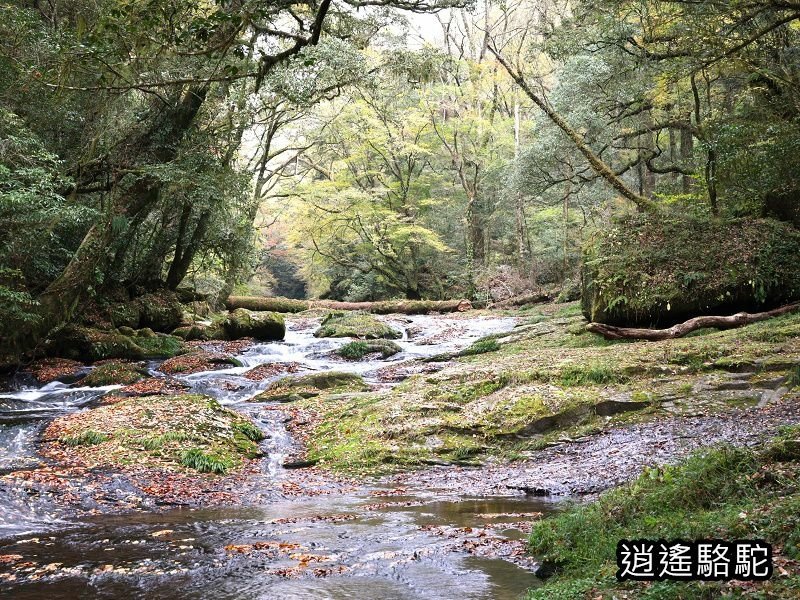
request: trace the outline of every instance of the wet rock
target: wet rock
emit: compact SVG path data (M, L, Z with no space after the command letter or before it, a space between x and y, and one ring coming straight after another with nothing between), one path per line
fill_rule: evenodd
M286 329L283 317L279 313L269 312L256 312L241 308L233 311L220 323L214 334L215 339L233 340L250 337L260 340L282 340L285 336Z
M207 371L211 371L233 367L241 367L242 363L237 359L231 356L225 354L203 351L196 351L169 359L163 362L159 368L160 371L167 374L189 374Z
M119 361L110 361L95 367L80 382L80 386L99 387L110 385L130 385L148 377L148 373L142 366L131 363Z
M360 376L350 373L329 371L320 373L315 373L299 376L283 378L271 384L265 391L250 400L254 402L288 402L302 398L307 398L317 396L323 391L364 391L369 388Z
M288 469L296 469L309 468L315 466L319 462L318 458L313 460L301 460L287 461L282 464L283 468Z
M362 339L397 339L402 337L402 333L379 320L371 314L360 312L331 312L324 318L319 329L314 333L315 337L352 337Z

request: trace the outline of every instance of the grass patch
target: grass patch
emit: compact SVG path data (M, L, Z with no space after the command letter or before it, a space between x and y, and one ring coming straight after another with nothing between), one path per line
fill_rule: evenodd
M633 539L762 538L783 548L783 553L791 558L800 557L800 426L787 429L763 450L722 447L695 454L679 466L646 470L635 482L605 494L594 504L573 507L558 515L535 524L530 537L530 547L533 554L558 566L559 573L542 588L532 591L529 597L537 599L594 597L619 589L639 591L646 595L633 595L638 598L677 598L716 597L716 593L699 596L701 587L719 590L717 584L662 584L647 586L635 583L618 584L614 576L616 571L615 548L619 539ZM800 589L800 582L796 577L791 584Z
M226 474L233 466L232 461L228 458L212 453L208 453L198 448L192 448L181 453L180 464L203 473Z
M574 365L569 365L563 368L558 375L557 381L561 386L565 387L619 383L627 382L627 378L624 374L614 370L607 365L599 364L578 364Z
M379 353L382 358L387 358L402 351L402 348L392 341L379 339L380 340L357 340L344 345L336 353L343 358L350 360L359 360L368 355Z
M61 443L71 447L84 446L89 446L98 445L110 439L108 435L102 433L91 429L72 435L64 436L60 439Z
M475 355L498 351L501 346L495 339L488 338L486 339L481 339L476 341L460 353L463 356Z

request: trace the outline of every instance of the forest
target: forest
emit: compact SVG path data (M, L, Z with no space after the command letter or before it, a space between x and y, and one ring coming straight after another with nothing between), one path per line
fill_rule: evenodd
M800 1L782 0L0 0L0 582L19 597L272 598L791 598L800 593L800 222ZM625 578L617 543L623 540L711 540L770 543L769 577Z

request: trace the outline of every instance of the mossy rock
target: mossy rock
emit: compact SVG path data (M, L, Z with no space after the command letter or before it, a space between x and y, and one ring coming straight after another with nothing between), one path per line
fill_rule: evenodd
M315 373L298 376L285 377L273 383L263 392L250 400L257 402L285 402L317 396L323 391L335 391L339 392L354 391L365 391L369 388L360 376L350 373L331 371Z
M277 313L262 311L258 312L245 309L236 309L219 323L213 336L216 339L234 340L248 337L252 337L259 340L266 340L275 341L284 339L286 329L283 316Z
M126 469L130 466L205 473L224 474L240 467L246 458L256 458L263 455L256 443L265 437L257 426L246 417L222 406L214 399L203 395L185 394L179 395L126 398L114 403L57 419L47 428L48 439L56 439L66 452L78 454L86 464Z
M148 372L140 366L131 363L116 361L112 361L96 367L83 378L79 383L80 386L101 387L111 385L130 385L150 376Z
M348 360L360 360L366 356L379 353L382 358L387 358L396 354L402 352L402 348L393 341L384 339L379 339L375 340L357 340L344 345L336 351L336 354Z
M151 358L166 358L174 356L184 351L183 342L178 338L168 335L138 336L125 335L122 331L105 331L77 325L66 325L48 340L46 350L48 355L88 362L95 362L108 359L124 359L136 361Z
M185 326L179 327L172 331L171 335L178 337L186 341L197 341L195 340L204 341L209 340L212 336L213 332L210 332L208 327L200 325L193 325L189 326Z
M402 337L402 333L382 322L370 314L358 311L350 312L331 312L322 320L320 328L314 333L315 337L352 337L362 339L397 339Z
M732 220L692 218L663 215L652 217L636 215L597 235L584 251L582 309L588 320L617 325L665 326L704 314L729 314L741 311L761 311L797 300L800 296L800 233L789 224L769 219L740 219Z
M184 310L175 292L164 290L143 295L133 300L133 305L139 309L140 314L139 327L146 327L161 332L170 332L182 323Z

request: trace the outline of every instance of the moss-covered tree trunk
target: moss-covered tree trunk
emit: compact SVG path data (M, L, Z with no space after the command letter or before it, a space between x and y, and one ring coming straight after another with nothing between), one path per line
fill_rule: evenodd
M97 284L101 283L113 257L112 246L115 220L137 214L158 200L159 182L149 175L120 175L112 187L109 207L98 222L90 228L71 260L62 272L38 297L38 321L28 329L19 331L14 345L22 352L32 349L51 331L69 321L78 305ZM205 100L208 83L187 88L174 105L165 109L161 103L155 104L151 110L150 126L133 131L117 148L115 155L108 158L116 173L125 173L140 170L148 164L166 164L175 157L179 145Z

